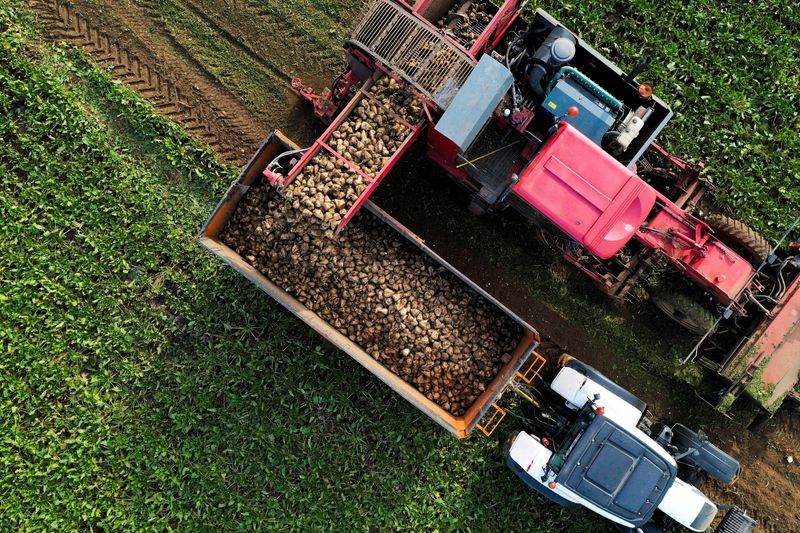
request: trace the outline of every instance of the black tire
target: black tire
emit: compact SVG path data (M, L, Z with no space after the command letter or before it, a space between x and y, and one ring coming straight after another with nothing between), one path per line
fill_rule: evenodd
M472 199L468 207L468 211L475 216L482 216L489 212L489 206L485 202L481 200L476 197Z
M681 460L701 468L705 473L723 483L730 484L737 478L741 470L739 462L715 446L702 435L681 424L675 424L672 429L673 433L672 443L681 454L693 447L697 451L691 453Z
M688 331L699 336L704 334L716 324L716 318L710 310L692 298L682 293L665 290L651 292L651 301L661 312Z
M617 524L616 526L618 531L621 533L666 533L669 531L649 522L642 525L637 528L632 528L624 526Z
M759 433L763 431L767 424L771 421L774 414L764 409L760 409L759 412L753 419L750 423L747 428L750 431L754 433Z
M705 218L705 221L722 241L755 265L759 265L769 256L771 249L769 242L765 237L749 226L733 218L720 214L712 214Z
M513 442L520 433L520 431L512 431L501 443L501 453L504 461L506 461L510 454L510 450Z
M556 364L557 371L559 371L566 366L571 361L575 358L566 352L563 352L558 358Z

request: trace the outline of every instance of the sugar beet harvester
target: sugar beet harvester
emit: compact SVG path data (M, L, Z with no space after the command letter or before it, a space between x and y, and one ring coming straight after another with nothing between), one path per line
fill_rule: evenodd
M641 402L590 368L575 362L566 364L548 387L534 386L544 360L533 352L539 337L531 327L425 247L424 242L367 199L412 143L425 137L430 158L473 195L472 211L514 207L540 228L539 235L614 297L624 298L654 263L670 264L694 284L685 284L726 310L700 360L731 379L720 400L725 405L749 385L770 392L762 404L775 408L796 379L798 329L792 319L800 305L797 257L778 261L763 239L741 224L721 216L698 217L700 200L710 185L700 177L701 166L674 157L652 142L671 116L670 108L652 94L652 86L638 83L540 10L529 26L517 18L526 2L508 1L501 8L478 2L419 1L415 5L381 0L374 2L346 44L349 65L325 95L316 95L296 80L293 85L329 126L311 148L301 149L277 133L270 136L209 219L200 237L202 243L441 425L462 438L477 427L489 435L506 413L496 403L507 388L519 393L536 407L526 430L511 439L507 463L525 482L561 504L581 504L628 528L656 528L672 519L695 530L709 524L718 509L690 484L702 473L730 482L739 470L735 461L680 424L670 427L647 422ZM285 257L280 243L301 251L310 242L290 231L276 239L272 218L254 227L273 243L243 257L221 239L247 200L266 181L283 193L290 208L329 229L319 231L331 238L351 222L362 205L379 222L522 328L519 341L464 412L456 416L441 405L442 398L423 392L428 373L438 375L429 365L409 383L380 361L382 355L353 341L351 329L329 309L314 310L300 301L304 287L286 290L279 285L284 273L264 267L263 257ZM691 300L660 294L652 299L672 318L699 333L703 315ZM721 524L725 531L748 531L753 522L735 510ZM299 260L305 279L314 278L315 265ZM414 348L437 346L428 336ZM632 476L614 477L611 472L622 469ZM378 306L383 317L395 311Z
M800 371L800 256L796 242L793 254L783 256L753 229L724 215L703 212L701 201L712 185L700 176L704 164L687 162L669 153L653 141L673 116L669 106L653 94L653 86L635 80L647 65L645 60L628 75L546 13L538 9L529 24L517 17L528 2L508 0L499 8L488 2L433 0L410 2L379 0L372 4L345 44L348 65L325 94L319 96L295 79L294 88L314 105L315 114L332 125L299 160L287 155L265 174L278 189L286 186L319 150L328 151L364 178L366 184L337 225L342 229L414 141L425 138L429 156L472 196L471 210L478 213L512 207L535 225L535 234L612 297L622 299L633 295L646 297L693 337L702 337L686 361L697 360L724 378L726 384L712 400L725 412L739 395L746 392L771 414L791 395ZM397 116L407 127L402 146L382 158L379 173L364 173L351 146L331 146L328 141L377 79L389 76L415 95L424 111L412 125ZM660 282L645 281L656 268Z
M299 149L278 132L270 135L204 225L198 241L341 350L345 352L426 415L458 437L465 437L476 427L489 437L507 414L499 404L503 392L511 389L527 402L522 416L524 430L510 434L503 449L507 466L530 487L559 505L570 507L583 506L615 523L623 531L668 531L675 523L695 531L705 531L722 508L728 511L716 531L730 533L749 533L756 523L741 510L716 505L695 487L704 476L710 476L723 483L733 483L740 471L739 463L710 443L706 437L679 424L669 426L651 421L645 414L646 404L585 364L565 355L559 360L556 376L549 384L539 375L547 361L534 351L539 339L537 332L426 247L424 242L368 200L366 209L389 230L412 245L417 254L434 261L522 327L520 340L513 354L463 416L453 416L386 367L361 346L277 284L282 272L257 269L260 264L256 257L243 257L223 241L230 238L230 226L241 219L242 204L259 188L263 191L264 171L280 154ZM294 247L276 236L280 247ZM293 267L304 268L302 259ZM400 309L395 306L389 313L394 314Z

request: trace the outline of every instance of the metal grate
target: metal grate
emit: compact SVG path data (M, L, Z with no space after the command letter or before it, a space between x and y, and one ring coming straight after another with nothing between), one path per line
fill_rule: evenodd
M467 32L473 33L479 36L484 32L488 25L488 23L478 22L465 24L460 27L460 33L456 34L454 31L452 37L453 38L466 48L469 49L475 44L477 37L467 39L461 35Z
M378 60L399 74L440 107L445 110L476 65L474 60L456 48L438 31L400 6L390 0L377 0L353 32L350 41L368 52Z

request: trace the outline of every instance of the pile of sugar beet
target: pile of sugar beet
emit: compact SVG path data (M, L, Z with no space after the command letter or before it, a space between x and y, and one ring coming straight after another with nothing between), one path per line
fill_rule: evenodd
M521 328L495 307L371 214L361 211L339 235L314 218L302 215L267 185L257 185L248 192L220 238L259 271L360 346L371 356L452 414L462 415L510 358L521 337Z
M417 124L422 116L423 107L417 98L400 86L396 80L385 75L369 91L375 99L363 98L348 117L342 121L326 140L327 144L360 169L371 179L375 178L399 149L411 130L389 113L388 108L409 124ZM301 209L303 214L335 227L340 223L355 202L370 183L331 153L321 149L302 169L287 186L285 194L295 209Z
M465 0L455 4L446 15L437 22L437 26L445 30L466 48L470 48L476 42L481 34L475 30L484 28L492 21L492 15L486 11L487 6L487 2L480 2L476 0L469 2Z
M456 417L465 413L510 358L522 335L521 327L452 274L370 213L361 211L339 235L333 231L330 216L316 214L297 197L308 198L298 191L290 198L282 197L265 183L252 187L219 238L254 267L365 350L371 356ZM317 165L313 186L323 190L329 179L322 165ZM323 202L332 200L326 193Z

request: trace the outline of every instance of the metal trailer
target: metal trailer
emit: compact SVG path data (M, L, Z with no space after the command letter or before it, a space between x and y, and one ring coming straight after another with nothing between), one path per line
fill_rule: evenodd
M281 154L300 148L279 132L270 134L238 178L231 186L204 225L198 237L199 242L220 259L232 267L335 346L347 354L431 419L459 438L466 438L476 427L486 435L490 435L503 419L506 412L496 404L506 388L514 381L530 383L545 363L545 359L535 351L541 340L537 331L427 247L424 241L391 217L375 204L367 201L365 206L370 212L429 257L452 273L467 286L491 303L522 327L523 334L509 361L463 416L454 416L426 397L414 387L397 376L369 355L359 346L249 264L233 250L220 241L218 237L251 187L265 178L263 174L268 164Z

